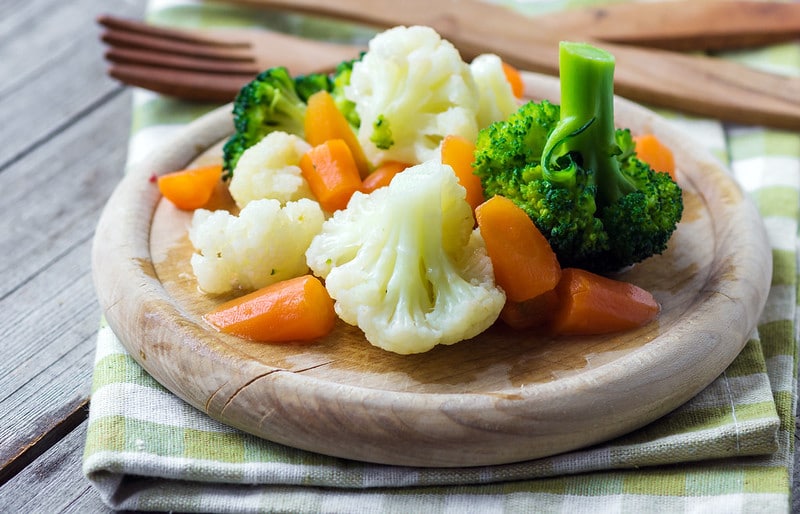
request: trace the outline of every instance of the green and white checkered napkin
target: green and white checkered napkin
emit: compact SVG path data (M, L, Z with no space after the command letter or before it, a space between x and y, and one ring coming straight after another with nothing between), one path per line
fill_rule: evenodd
M735 362L703 392L673 413L629 435L598 446L549 458L507 465L461 469L421 469L368 464L314 454L271 443L220 424L172 395L138 366L106 325L100 328L83 471L107 504L117 509L195 512L546 512L616 511L633 512L784 512L790 509L796 379L797 235L800 200L800 134L759 128L723 126L715 121L692 119L665 113L691 137L729 164L733 174L759 207L769 235L774 261L772 288L757 330ZM325 35L334 39L366 41L373 32L332 22L196 1L162 0L150 1L150 21L174 25L199 26L256 24L303 34ZM215 106L183 103L138 90L134 94L134 119L128 162L137 160L175 130ZM800 74L800 44L790 44L725 56L788 74ZM522 1L504 3L531 14L593 2Z

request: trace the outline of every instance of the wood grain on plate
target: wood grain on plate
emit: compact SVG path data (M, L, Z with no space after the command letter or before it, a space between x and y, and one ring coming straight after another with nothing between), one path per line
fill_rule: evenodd
M261 344L219 334L203 322L201 315L224 298L199 294L188 260L192 251L186 232L191 216L162 201L150 176L219 157L219 144L232 130L229 107L221 108L189 126L180 137L126 176L110 200L98 226L93 255L95 285L108 322L135 359L164 386L194 406L222 422L279 443L329 455L387 464L452 467L506 463L546 456L601 442L643 426L681 405L710 383L730 364L746 342L765 303L771 276L771 254L758 213L718 162L653 113L619 98L616 109L617 122L636 133L654 132L675 151L686 211L667 251L625 271L620 276L651 291L663 306L659 320L639 330L602 337L548 338L495 326L475 339L412 356L399 356L370 346L357 329L340 322L332 335L312 344ZM526 87L531 97L558 100L557 79L525 73Z

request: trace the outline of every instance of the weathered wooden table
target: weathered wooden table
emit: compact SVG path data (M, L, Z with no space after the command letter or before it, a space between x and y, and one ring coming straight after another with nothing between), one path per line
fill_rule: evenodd
M5 0L0 5L0 188L5 197L0 208L0 283L0 341L0 512L109 512L82 474L81 467L96 336L100 314L91 280L90 249L99 213L123 173L131 107L131 92L106 76L96 16L109 10L124 16L142 17L146 0L128 0L110 3L99 0Z
M130 91L106 77L95 17L106 10L121 16L142 17L146 1L130 0L110 4L95 0L6 0L0 3L0 156L0 188L4 200L0 205L0 340L0 512L109 512L81 472L96 333L100 316L91 279L90 250L99 212L123 174L131 107ZM800 501L795 497L794 508L800 508Z

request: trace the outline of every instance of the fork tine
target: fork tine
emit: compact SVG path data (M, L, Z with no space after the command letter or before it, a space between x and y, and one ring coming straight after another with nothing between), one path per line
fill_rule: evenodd
M113 46L156 50L173 54L214 59L224 59L240 61L253 61L253 56L249 48L239 46L233 47L220 47L162 38L156 35L130 32L113 29L108 29L101 36L102 41Z
M214 38L205 37L193 31L162 27L152 25L139 21L114 17L109 15L101 15L96 19L99 24L109 29L115 30L119 32L128 32L152 36L161 39L179 41L189 43L194 43L217 47L249 47L250 45L247 41L225 40Z
M111 46L104 55L107 61L119 64L127 64L144 65L167 68L195 71L204 71L212 73L248 74L254 77L260 70L253 61L236 61L202 58L142 50L134 48L118 47Z
M107 73L112 77L126 84L140 87L167 95L190 100L203 101L228 102L233 100L241 88L254 77L249 74L213 74L183 70L175 70L164 68L154 68L141 65L118 64L110 67Z

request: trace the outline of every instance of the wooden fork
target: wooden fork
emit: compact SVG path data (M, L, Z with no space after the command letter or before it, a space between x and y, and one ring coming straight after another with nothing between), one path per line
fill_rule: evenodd
M193 100L223 102L231 101L243 85L261 71L273 66L286 66L293 75L331 71L342 61L357 57L364 47L316 41L274 32L247 30L180 30L153 26L140 22L103 15L97 21L106 28L100 38L110 46L104 57L110 62L109 75L121 82L172 96Z
M152 27L142 23L102 16L98 21L108 29L101 38L111 46L106 58L114 63L108 73L122 82L170 95L193 100L231 101L243 84L260 71L274 65L286 65L293 74L329 70L343 60L356 57L363 48L310 40L272 32L239 30L199 32ZM727 121L798 130L800 126L800 79L763 72L730 61L657 49L588 39L616 55L615 91L622 96L646 104ZM432 25L455 43L467 59L483 51L495 52L509 62L523 69L558 76L557 42L549 30L539 33L531 32L530 18L521 27L518 17L503 9L481 4L481 9L493 9L483 14L496 13L491 24L503 37L487 37L485 26L468 30L467 22L475 21L475 16L461 18L450 27L445 16ZM422 16L422 7L416 15L405 9L406 16ZM427 15L436 17L436 8L431 7ZM327 2L326 6L356 6ZM476 5L476 2L462 2L459 6ZM381 0L381 4L389 4L395 0ZM429 0L413 0L415 5ZM497 26L502 21L508 29Z

